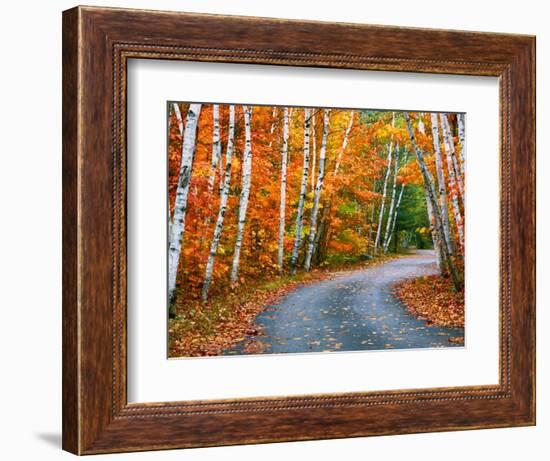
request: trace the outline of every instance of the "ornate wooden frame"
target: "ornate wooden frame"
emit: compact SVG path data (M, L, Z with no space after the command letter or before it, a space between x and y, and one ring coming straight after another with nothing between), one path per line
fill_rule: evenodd
M63 449L82 454L345 437L528 425L535 424L535 37L527 36L345 24L86 7L79 7L63 12ZM495 76L500 78L501 234L500 321L500 384L487 387L464 387L250 399L128 404L126 399L125 248L125 152L126 62L132 58L208 61Z

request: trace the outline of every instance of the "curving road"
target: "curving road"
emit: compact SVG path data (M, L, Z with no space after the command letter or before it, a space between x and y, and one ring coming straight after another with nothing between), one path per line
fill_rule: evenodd
M464 337L464 328L454 328L427 326L425 322L409 314L403 304L393 295L391 286L400 280L436 273L435 256L432 250L418 250L417 254L400 258L366 269L340 273L331 279L301 287L287 295L277 303L267 307L256 319L256 324L261 332L259 336L247 337L233 348L226 351L225 355L260 353L288 353L368 350L438 347L460 347L464 345L449 342L450 337Z

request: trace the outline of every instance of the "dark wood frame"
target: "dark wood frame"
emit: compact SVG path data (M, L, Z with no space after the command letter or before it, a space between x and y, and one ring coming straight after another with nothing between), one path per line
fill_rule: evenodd
M535 424L535 37L526 36L329 23L86 7L79 7L63 12L63 449L82 454L422 432L530 425ZM126 64L129 58L166 59L496 76L500 78L501 238L500 311L500 383L495 386L461 387L400 391L146 404L128 404L126 399L125 248L125 150Z

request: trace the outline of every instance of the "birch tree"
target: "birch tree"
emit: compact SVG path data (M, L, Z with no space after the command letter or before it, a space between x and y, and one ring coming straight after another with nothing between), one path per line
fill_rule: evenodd
M289 111L288 107L285 107L283 117L283 138L281 156L281 168L280 191L279 227L278 246L278 269L281 274L283 270L284 249L285 229L286 199L286 185L288 154L289 121Z
M464 188L462 178L464 173L461 163L460 166L457 159L455 146L449 123L448 118L446 114L440 114L441 122L442 127L444 136L444 142L448 149L446 151L450 157L451 163L454 170L454 174L456 185L460 194L460 198L464 204Z
M315 184L316 176L315 178L316 160L317 156L316 141L315 117L315 110L311 117L311 132L312 146L312 150L311 181L311 192L314 193L315 189Z
M274 106L272 110L272 116L271 114L272 121L271 125L270 130L271 139L269 143L269 147L271 148L273 144L273 134L275 129L275 125L277 110L278 109Z
M320 223L317 229L311 259L314 257L319 246L319 243L328 220L332 205L333 196L331 195L328 200L325 200L323 207L323 212L321 216ZM335 165L333 173L334 179L338 174L340 164L348 143L349 136L353 123L355 112L351 110L348 126L345 132ZM312 175L314 177L314 171Z
M335 177L338 173L342 158L347 146L349 135L353 125L355 112L351 110L350 115L350 119L344 135L342 145L335 163L334 175Z
M403 112L406 122L410 140L413 148L424 180L425 188L431 201L433 208L434 222L434 226L439 235L443 235L442 218L440 208L437 201L437 197L433 178L426 164L422 153L418 147L414 134L408 112ZM442 239L443 243L441 247L444 253L443 257L452 279L456 290L460 290L463 285L463 280L455 265L448 247L444 239Z
M316 184L313 206L311 213L308 245L306 251L305 263L304 263L306 271L310 270L314 246L318 211L321 193L323 188L325 172L326 151L327 145L327 140L329 128L329 118L330 110L325 108L324 113L324 125L322 141L319 158L319 169L317 177Z
M420 132L423 134L425 134L425 126L423 121L424 113L420 113L419 115L420 115L418 119L418 125L417 127L419 132Z
M393 214L391 230L386 243L385 244L384 250L385 254L387 252L393 236L396 228L396 223L399 209L404 192L405 185L406 184L402 183L396 205Z
M380 242L382 226L385 208L386 195L387 191L387 185L389 177L391 170L392 159L393 141L393 134L392 132L389 142L387 160L386 171L383 184L382 197L379 213L378 223L375 241L374 246L374 255L376 255ZM395 125L395 113L392 112L392 129Z
M388 218L387 218L385 234L383 242L383 249L384 255L387 251L389 246L389 241L392 222L396 200L397 175L399 168L400 152L399 147L399 143L397 143L396 150L396 155L394 163L394 170L392 182L392 192L390 202L390 207L388 213Z
M310 154L310 109L304 108L304 144L303 153L304 157L299 200L296 219L295 239L291 259L291 273L296 275L296 266L301 245L302 239L303 215L305 200L307 189Z
M185 127L184 129L178 104L174 103L173 105L177 116L180 129L183 133L182 151L180 168L176 192L176 196L172 223L170 227L168 263L168 298L170 303L173 300L181 251L181 245L185 230L185 220L187 205L187 201L193 161L196 143L196 136L198 121L201 109L201 104L191 104L187 113Z
M465 115L466 114L462 113L457 114L458 133L460 149L460 160L462 168L462 175L464 175L465 163L466 152L465 129Z
M454 240L451 233L448 212L448 204L443 162L441 152L440 139L440 135L438 123L438 115L435 113L431 113L431 118L433 146L434 150L437 181L437 186L439 197L439 203L441 210L443 225L443 235L450 252L454 255Z
M439 272L442 274L445 268L445 264L443 258L443 253L442 246L443 242L441 240L442 237L439 233L435 225L434 210L434 206L431 199L429 194L427 188L425 188L426 205L431 232L432 241L436 255L437 264Z
M221 160L221 143L220 134L219 111L219 105L214 103L213 108L213 134L212 153L209 177L208 180L208 192L211 193L213 189L215 181L218 164ZM222 183L222 177L220 174L220 183Z
M449 135L444 135L444 146L446 155L449 186L452 205L460 243L462 249L464 245L464 236L461 211L458 200L457 189L457 177L455 173L455 169L452 158L452 148L449 142ZM442 122L444 126L446 118L444 114L440 114Z
M231 178L232 159L234 138L235 118L235 109L233 105L229 105L229 129L228 136L225 159L225 173L217 218L212 239L207 263L206 267L204 280L201 291L201 298L203 302L207 301L213 272L215 259L221 235L223 230L224 220L227 208L227 204L229 193Z
M238 272L240 256L245 227L248 202L250 191L252 163L251 128L251 120L252 106L243 106L245 125L245 143L242 167L242 186L239 203L239 211L237 232L237 236L234 251L231 275L230 280L232 285L236 284L238 277Z

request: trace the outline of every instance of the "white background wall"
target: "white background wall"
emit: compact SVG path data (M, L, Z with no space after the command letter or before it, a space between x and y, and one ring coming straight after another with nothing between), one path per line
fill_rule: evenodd
M70 455L60 451L61 401L60 395L61 361L61 11L77 4L70 1L31 2L21 0L3 3L0 18L0 36L2 62L0 74L0 223L0 340L1 368L0 451L2 459L69 459ZM548 459L550 431L550 372L547 363L549 355L548 317L545 313L543 260L550 256L541 239L548 230L548 217L543 212L545 197L550 191L550 182L541 179L550 173L541 153L550 148L549 92L543 84L550 76L550 34L545 3L535 0L487 2L464 0L445 2L438 0L398 0L379 2L308 0L276 0L270 2L254 0L109 1L101 2L89 0L87 4L334 21L537 34L538 135L538 427L262 445L118 455L117 459L153 460L210 460L351 459L355 458L425 460L460 460L482 457L503 460L529 459L536 460Z

